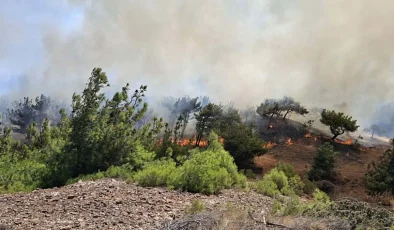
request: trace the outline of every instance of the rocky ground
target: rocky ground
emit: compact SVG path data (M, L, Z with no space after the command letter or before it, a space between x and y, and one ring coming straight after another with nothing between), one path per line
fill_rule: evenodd
M206 211L212 211L219 207L230 203L235 207L247 206L260 213L267 210L272 205L272 199L253 192L230 190L223 191L220 195L210 196L173 191L162 188L145 188L112 179L105 179L100 181L81 182L60 188L37 190L30 193L24 193L0 195L0 224L11 229L135 229L157 229L162 224L171 220L181 218L192 201L198 199L204 203Z

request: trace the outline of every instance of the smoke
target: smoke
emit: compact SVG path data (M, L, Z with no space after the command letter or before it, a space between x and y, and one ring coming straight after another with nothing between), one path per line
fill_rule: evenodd
M394 2L389 0L328 0L324 1L302 0L215 0L195 1L173 0L148 1L144 0L117 1L101 0L87 1L71 0L67 3L73 7L83 9L83 20L80 28L71 32L65 32L55 25L47 25L42 29L45 63L28 73L21 87L21 92L47 93L69 98L73 92L82 90L93 67L101 67L109 75L113 89L119 89L127 82L136 87L142 84L148 84L148 94L155 96L209 95L214 102L234 102L239 107L259 104L267 97L274 98L286 95L291 96L309 106L332 107L336 104L346 103L345 111L367 126L376 109L384 103L391 102L394 92L391 88L394 84L393 72L394 34Z

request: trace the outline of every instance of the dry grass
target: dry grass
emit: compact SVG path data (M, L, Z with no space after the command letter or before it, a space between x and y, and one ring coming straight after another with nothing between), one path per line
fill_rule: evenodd
M164 230L201 230L205 229L216 230L256 230L260 229L264 230L269 229L269 230L278 229L287 230L285 229L300 230L317 230L315 229L324 230L346 230L351 228L347 222L334 219L317 219L302 217L275 217L259 212L252 212L242 209L235 209L230 206L223 210L212 212L205 212L194 215L187 216L181 219L169 222L164 225L159 229Z

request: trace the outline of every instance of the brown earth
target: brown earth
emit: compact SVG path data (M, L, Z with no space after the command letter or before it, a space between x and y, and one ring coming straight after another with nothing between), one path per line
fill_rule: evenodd
M30 193L18 193L0 196L0 224L13 229L141 229L155 229L164 222L182 217L186 209L192 201L197 199L204 203L206 212L212 211L219 207L230 203L235 207L241 207L245 206L259 212L268 210L272 203L271 199L262 195L252 192L233 190L226 190L218 195L208 196L168 190L164 188L143 188L136 185L110 179L104 179L92 182L81 182L60 188L37 190Z
M337 160L337 165L335 170L337 173L335 184L336 184L335 191L333 195L334 198L338 198L349 197L370 202L374 202L375 198L368 196L362 182L362 178L367 169L368 164L379 161L379 158L388 147L387 146L377 146L373 148L363 148L361 151L353 146L344 144L334 143L320 136L316 136L311 138L302 137L302 138L291 140L291 144L285 143L276 145L269 149L266 154L255 159L257 166L262 167L264 173L275 167L278 162L282 162L292 165L300 176L305 176L311 167L315 153L318 147L328 141L329 141L334 145L336 152L337 150L340 154Z

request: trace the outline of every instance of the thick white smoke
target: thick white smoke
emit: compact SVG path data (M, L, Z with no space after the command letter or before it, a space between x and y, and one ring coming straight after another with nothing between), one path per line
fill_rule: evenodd
M308 105L331 106L344 102L348 105L345 111L367 125L374 112L382 103L392 101L394 81L393 75L394 31L394 2L389 0L327 0L323 1L305 0L206 0L198 1L170 0L151 1L143 0L97 0L91 1L71 0L67 3L84 9L83 22L80 30L67 34L55 26L45 26L43 43L45 51L45 63L34 71L34 76L28 74L22 92L40 93L44 91L69 98L72 92L81 90L93 67L101 67L109 74L113 86L119 88L127 82L136 87L142 84L148 84L148 94L158 96L209 95L214 101L223 102L235 101L237 106L258 104L268 97L274 98L288 95Z

